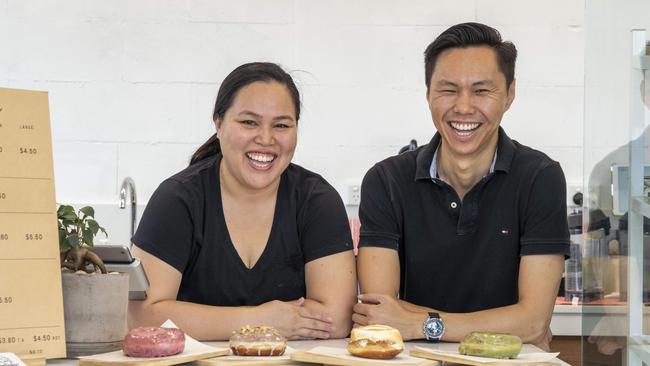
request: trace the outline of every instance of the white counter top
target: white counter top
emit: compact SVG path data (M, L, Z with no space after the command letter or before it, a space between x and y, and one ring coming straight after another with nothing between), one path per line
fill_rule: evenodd
M620 304L618 305L555 305L553 316L551 322L551 330L554 335L578 336L583 335L614 336L627 336L627 321L628 308L626 304ZM650 308L646 306L644 309L644 329L650 329Z

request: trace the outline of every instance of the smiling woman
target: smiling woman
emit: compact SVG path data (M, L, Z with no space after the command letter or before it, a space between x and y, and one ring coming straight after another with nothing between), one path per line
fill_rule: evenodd
M223 178L235 180L230 182L224 181L223 184L235 189L267 189L276 190L281 173L287 168L294 154L297 136L295 112L296 108L286 86L275 81L266 82L258 81L241 88L233 104L225 114L216 118L217 131L224 157Z
M232 331L246 325L271 325L289 339L345 337L351 328L350 317L356 294L356 276L351 236L343 203L335 190L319 175L291 163L297 141L297 128L300 112L299 93L291 77L275 63L251 63L240 66L228 75L220 87L213 115L216 132L193 156L189 167L163 182L149 201L133 241L137 247L134 251L143 263L151 284L146 302L131 302L129 309L130 326L157 325L170 318L194 338L218 340L228 339Z

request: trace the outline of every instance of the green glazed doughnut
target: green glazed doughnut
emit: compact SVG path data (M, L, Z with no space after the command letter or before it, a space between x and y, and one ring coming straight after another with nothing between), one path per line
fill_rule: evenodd
M458 350L460 354L465 355L503 359L512 358L516 358L521 350L522 346L522 340L517 336L509 334L486 332L471 332L462 339Z

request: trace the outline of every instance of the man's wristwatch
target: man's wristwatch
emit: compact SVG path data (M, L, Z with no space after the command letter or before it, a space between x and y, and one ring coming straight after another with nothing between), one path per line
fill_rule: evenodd
M440 317L438 313L433 312L429 312L429 317L424 321L423 326L423 332L425 337L427 341L438 342L444 334L445 328L443 320Z

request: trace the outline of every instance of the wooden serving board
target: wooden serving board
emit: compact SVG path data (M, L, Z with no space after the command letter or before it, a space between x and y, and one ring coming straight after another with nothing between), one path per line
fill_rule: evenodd
M295 361L320 364L342 366L397 366L401 365L408 366L439 366L439 362L425 359L420 359L408 356L405 351L392 360L379 360L356 357L349 354L346 349L333 348L327 347L316 347L307 351L299 351L291 354L291 359Z
M160 366L175 365L188 362L196 361L201 359L227 355L231 352L226 348L217 348L204 345L204 348L195 348L188 353L186 344L186 351L173 356L154 358L148 358L130 357L124 356L121 350L113 352L92 356L88 356L80 357L79 362L79 366L99 366L103 365L116 366Z
M535 361L511 359L505 360L495 359L491 360L491 359L483 361L483 362L474 360L464 356L447 354L432 353L418 347L416 347L410 350L410 355L416 357L433 360L456 364L475 366L560 366L561 363L546 361ZM471 357L475 359L480 357Z
M267 365L279 366L288 365L294 366L298 363L290 359L290 355L297 351L291 347L287 347L285 353L281 356L236 356L234 355L204 359L194 362L195 365L202 366L244 366Z
M255 366L262 365L285 366L295 366L298 364L296 362L285 358L274 360L265 359L261 360L245 359L236 360L230 359L223 359L223 357L214 357L216 358L205 359L193 362L195 365L204 366Z

